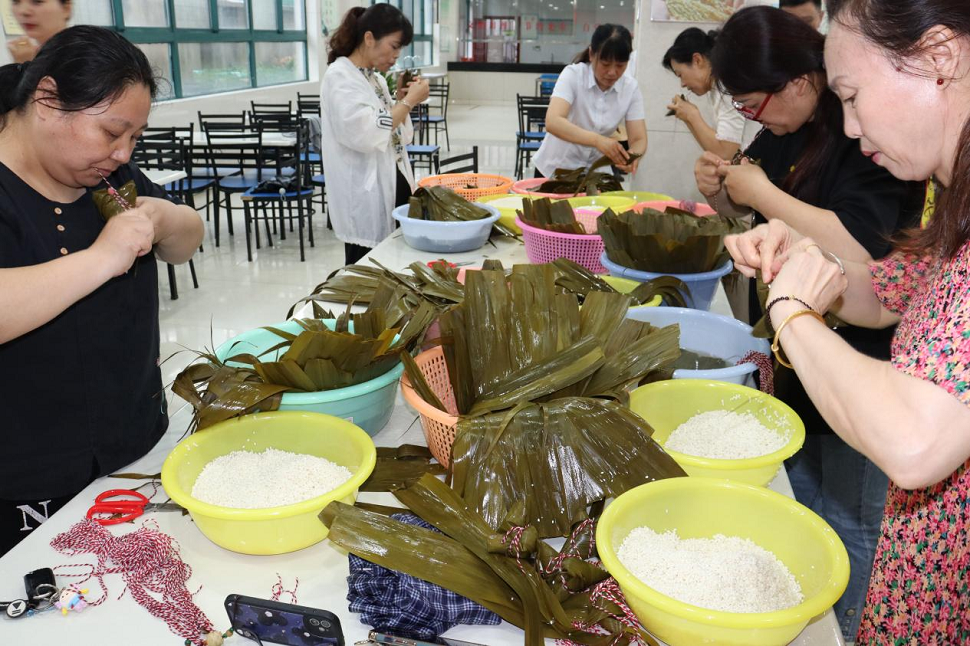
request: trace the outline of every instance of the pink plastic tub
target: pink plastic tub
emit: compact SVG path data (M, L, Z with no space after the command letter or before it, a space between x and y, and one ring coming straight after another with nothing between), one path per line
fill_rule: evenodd
M640 212L647 208L651 208L662 212L668 207L672 207L691 212L699 216L706 216L715 215L716 211L707 204L693 202L688 200L672 200L668 201L654 201L642 202L634 205L633 211Z
M570 194L559 194L535 192L534 189L547 181L545 178L531 178L517 181L512 186L512 193L527 195L535 197L544 197L552 199L564 199L572 197L582 197L586 195L585 193L580 193L576 195Z

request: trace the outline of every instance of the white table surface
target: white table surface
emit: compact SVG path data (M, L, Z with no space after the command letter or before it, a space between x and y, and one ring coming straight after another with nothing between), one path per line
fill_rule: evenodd
M276 556L253 556L237 554L218 547L203 536L188 517L177 513L157 513L146 516L180 543L182 557L194 570L189 589L201 587L194 600L221 631L229 627L222 600L232 593L268 599L279 574L288 590L299 576L298 604L328 610L339 616L348 646L365 637L369 628L359 622L359 616L348 611L346 578L348 571L346 554L327 541L294 553ZM112 643L146 646L181 646L181 642L162 621L151 616L127 594L118 599L124 588L120 575L107 576L109 595L105 604L63 617L57 610L15 620L0 619L0 643L7 645L40 645L101 646ZM37 568L95 562L91 557L66 558L49 547L50 541L82 518L98 493L113 488L132 488L132 480L99 478L0 560L0 600L23 597L22 575ZM426 444L416 414L405 404L400 392L389 424L373 438L377 446L398 446L405 443ZM190 408L186 405L173 412L169 431L149 454L120 471L155 473L189 424ZM505 623L497 626L460 626L448 631L447 636L495 646L522 644L523 631ZM369 254L391 270L401 270L414 261L428 262L438 256L408 248L397 231ZM448 261L479 264L487 258L500 259L507 265L526 261L523 245L508 239L500 239L474 252L448 255ZM793 643L798 646L840 646L844 645L832 610L813 621ZM391 494L361 493L360 500L383 504L398 504ZM787 477L783 469L769 487L792 496ZM712 310L723 313L730 310L720 288ZM115 536L133 531L133 524L108 527ZM101 595L96 581L87 582L89 600ZM226 642L231 646L254 643L235 635ZM161 492L155 501L165 500Z
M262 145L266 147L279 147L294 146L296 142L296 138L295 134L276 132L264 132L262 138ZM197 147L208 147L208 140L205 132L195 132L193 135L193 145ZM236 140L229 138L224 139L220 138L217 143L228 145L233 145L241 143L247 144L252 142L244 139L240 140Z
M163 186L172 182L178 181L187 177L186 171L180 170L149 169L141 171L154 183Z

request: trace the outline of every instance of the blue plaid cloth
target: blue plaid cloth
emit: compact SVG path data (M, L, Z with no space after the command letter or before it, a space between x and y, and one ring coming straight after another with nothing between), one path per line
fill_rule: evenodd
M351 554L349 558L348 596L350 612L361 613L360 621L376 630L412 639L432 640L455 625L495 625L501 622L500 617L473 601L449 590L406 574L387 569ZM438 531L413 514L396 514L392 518L405 523Z

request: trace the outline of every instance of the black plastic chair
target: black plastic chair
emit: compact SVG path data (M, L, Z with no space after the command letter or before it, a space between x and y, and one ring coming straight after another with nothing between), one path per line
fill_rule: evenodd
M321 116L321 98L319 94L304 94L297 92L297 110L298 116L303 117L311 115Z
M440 160L436 166L435 174L443 174L472 173L476 174L479 172L478 147L474 145L470 153L449 157L448 159Z
M141 170L149 170L183 171L188 175L191 171L191 160L187 155L184 141L178 139L171 141L161 138L153 138L150 133L149 138L139 140L132 154L132 159ZM173 301L178 299L177 279L174 266L166 262L171 297ZM194 261L191 258L188 262L190 273L194 288L199 287ZM167 189L169 193L189 204L186 193L180 187L174 190ZM179 187L181 180L171 183L166 186Z
M213 204L216 246L220 246L220 210L224 196L227 213L227 228L230 235L234 234L233 226L231 198L233 194L241 194L255 186L266 177L271 177L272 173L265 172L265 154L262 141L262 131L236 131L216 128L205 130L207 143L206 156L209 168L233 168L238 172L220 177L215 181Z
M257 103L251 100L251 114L258 115L270 115L279 114L292 115L293 113L292 100L285 103Z
M252 229L255 222L255 235L256 249L260 248L259 220L263 218L269 246L273 246L272 238L269 232L269 221L280 221L281 240L285 239L285 223L292 225L293 220L297 221L299 233L301 262L305 261L304 231L308 229L308 238L310 246L314 246L312 223L313 210L312 203L314 192L311 182L310 166L303 156L309 149L309 127L304 119L296 132L296 142L291 156L279 160L280 167L287 166L294 168L295 186L289 191L282 189L278 192L259 192L257 187L251 188L243 193L242 198L243 203L247 244L247 259L252 262ZM268 207L272 207L274 212L271 216ZM297 212L293 214L294 204Z
M428 145L428 124L426 120L428 113L428 106L420 103L411 110L411 120L414 128L415 140L419 143L407 145L406 150L415 170L421 164L426 164L430 175L437 165L440 149L439 145Z
M549 97L525 97L517 94L517 106L518 128L516 135L516 148L515 179L521 179L525 170L531 162L532 155L538 151L546 134L544 130L546 112L548 109Z
M443 129L446 141L446 148L450 151L450 143L447 122L447 114L449 101L450 85L446 83L430 85L429 92L429 103L431 107L439 111L438 115L426 114L423 118L423 123L433 129L435 140L435 145L438 145L438 133Z

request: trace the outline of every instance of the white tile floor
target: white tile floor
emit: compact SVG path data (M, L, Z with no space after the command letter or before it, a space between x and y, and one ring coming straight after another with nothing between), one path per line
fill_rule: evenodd
M300 262L297 234L288 234L285 242L274 237L274 246L255 251L253 262L247 262L241 207L234 209L235 236L229 237L222 221L221 246L216 248L212 223L208 222L203 253L197 253L194 259L200 287L193 290L187 265L175 268L180 296L175 302L170 299L164 264L159 264L161 355L163 360L171 356L162 366L163 379L167 385L195 357L185 349L198 350L215 346L246 330L284 320L291 305L308 294L332 272L344 264L343 246L326 227L325 218L317 217L314 222L315 247L306 249L306 262ZM511 176L514 166L516 117L514 104L496 106L451 105L448 116L451 151L442 150L442 157L469 152L473 145L479 145L480 172ZM175 411L185 403L168 392ZM444 148L443 133L439 143Z

